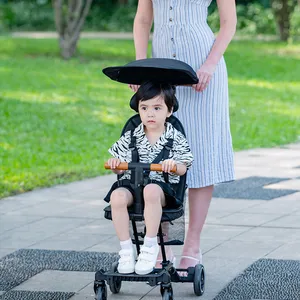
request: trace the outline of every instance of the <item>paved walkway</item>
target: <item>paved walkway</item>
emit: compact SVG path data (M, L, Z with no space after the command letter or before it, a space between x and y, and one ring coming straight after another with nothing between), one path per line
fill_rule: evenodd
M235 153L235 160L237 179L234 183L219 185L216 189L202 237L202 248L207 277L205 295L200 298L204 300L243 299L261 299L300 300L300 272L296 272L294 276L288 277L299 267L300 261L300 144L292 144L287 146L270 149L257 149ZM93 288L94 272L102 263L108 265L116 257L112 253L118 251L118 242L111 222L104 219L102 210L106 204L101 200L115 178L114 174L35 191L0 200L0 299L69 299L74 300L93 299ZM161 299L159 288L152 288L144 283L128 283L124 282L120 294L114 296L108 291L108 299ZM173 284L175 299L195 299L192 284ZM174 246L174 251L178 256L181 246ZM276 273L275 280L267 280ZM274 284L278 278L282 285ZM227 284L232 284L225 290ZM263 267L258 267L257 262ZM260 273L261 268L265 271ZM248 272L243 273L246 268ZM285 286L286 277L288 281Z

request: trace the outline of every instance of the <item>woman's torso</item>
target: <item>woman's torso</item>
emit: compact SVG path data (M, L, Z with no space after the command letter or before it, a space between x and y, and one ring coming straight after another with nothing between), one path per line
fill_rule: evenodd
M210 51L215 39L214 35L207 23L208 6L209 6L212 0L153 0L154 23L153 46L152 51L153 57L162 57L178 59L186 62L196 69L206 58Z

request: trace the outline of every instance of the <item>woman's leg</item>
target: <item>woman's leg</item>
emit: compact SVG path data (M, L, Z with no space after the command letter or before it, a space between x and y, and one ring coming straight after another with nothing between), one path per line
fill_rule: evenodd
M199 259L200 236L202 229L206 219L212 196L213 190L213 186L207 186L209 187L197 188L189 188L189 222L187 234L184 245L182 253L183 256L190 256ZM180 262L179 268L186 268L190 266L194 266L198 262L195 260L189 259L183 257Z
M133 197L131 193L128 189L124 188L121 187L113 191L110 198L110 202L112 211L112 219L116 232L117 235L120 241L125 241L129 239L130 239L129 226L129 217L127 207L131 205L133 202Z

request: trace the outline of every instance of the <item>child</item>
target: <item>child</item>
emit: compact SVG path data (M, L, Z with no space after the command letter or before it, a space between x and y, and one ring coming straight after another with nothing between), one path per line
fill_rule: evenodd
M159 252L159 246L157 240L157 235L162 214L162 207L173 207L176 203L175 193L171 185L179 182L179 176L184 175L192 163L193 157L187 142L183 134L174 128L172 124L167 122L167 118L171 116L172 112L178 108L177 100L175 96L175 87L169 84L160 84L147 81L142 84L131 100L131 107L139 113L142 123L134 130L133 135L136 139L136 146L139 156L139 161L145 163L152 163L161 151L169 139L173 139L173 144L169 154L169 158L161 162L163 171L169 173L169 184L166 183L162 172L149 172L149 183L145 185L143 190L144 206L144 217L146 228L146 235L144 239L144 244L141 248L137 263L135 265L135 253L129 231L129 219L127 207L133 205L133 191L130 185L130 171L122 171L114 169L122 162L131 162L132 157L132 153L129 147L131 140L131 131L127 131L108 151L114 156L107 161L114 173L119 174L123 174L118 183L115 183L105 198L111 205L113 223L121 246L118 268L119 273L127 274L135 271L137 274L144 275L152 272L155 265ZM170 170L176 166L176 173L170 173Z

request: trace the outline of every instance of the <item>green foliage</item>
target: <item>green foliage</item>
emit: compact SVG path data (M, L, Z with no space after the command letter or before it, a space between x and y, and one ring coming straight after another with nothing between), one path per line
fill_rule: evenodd
M237 6L238 22L237 28L241 33L252 34L262 33L265 34L276 34L276 26L273 14L271 8L265 8L259 4L251 4L247 6Z
M53 9L51 5L47 3L41 2L31 2L17 1L12 3L6 4L0 4L0 9L2 17L2 24L3 30L55 30L54 22ZM0 22L1 25L1 19Z
M290 36L290 40L293 42L300 41L300 6L297 6L294 11L291 17L291 23Z
M22 1L13 1L6 4L2 4L2 23L0 20L0 30L27 30L55 30L51 1L47 0L27 1ZM130 1L128 5L119 5L115 2L107 1L98 1L94 0L94 2L86 21L84 30L103 31L132 31L133 21L136 10L136 0ZM271 8L265 8L262 4L256 3L249 3L251 1L246 1L248 4L244 5L239 4L237 7L238 19L238 29L241 33L252 34L264 33L267 34L275 34L275 23ZM214 31L219 31L219 16L216 7L216 3L213 2L209 10L209 23Z
M40 187L63 183L104 174L103 162L109 157L107 149L118 137L125 122L133 113L128 104L132 93L126 85L111 81L101 73L102 68L113 65L122 65L134 59L133 41L81 39L79 46L79 55L67 62L60 59L57 41L53 39L38 40L2 38L0 40L0 77L6 79L0 81L0 198L6 196ZM235 150L259 147L269 147L296 141L300 134L300 83L296 80L300 72L300 44L288 45L280 43L241 41L233 41L225 54L229 75L231 126L234 146Z

